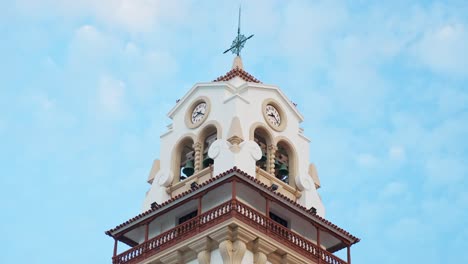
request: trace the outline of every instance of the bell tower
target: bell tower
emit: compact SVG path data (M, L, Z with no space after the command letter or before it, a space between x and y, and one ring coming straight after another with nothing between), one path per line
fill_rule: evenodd
M165 263L225 263L259 263L316 263L343 264L351 262L350 249L359 239L325 219L325 210L317 190L321 187L315 166L309 162L309 141L300 125L304 118L296 107L277 86L264 84L244 70L240 52L248 38L240 34L240 21L238 34L229 50L236 54L231 70L211 82L197 83L178 101L168 114L173 122L161 136L161 150L160 159L154 161L148 179L150 186L143 203L142 213L105 232L114 239L113 264L150 263L154 264ZM347 261L338 257L333 253L346 248ZM122 249L118 244L126 244L128 249Z

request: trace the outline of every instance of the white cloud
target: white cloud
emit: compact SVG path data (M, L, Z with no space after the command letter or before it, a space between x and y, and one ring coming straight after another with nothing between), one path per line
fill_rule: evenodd
M398 197L400 201L402 195L406 194L407 190L407 185L401 182L395 181L396 182L391 182L387 184L384 188L381 193L382 197L389 198L394 197Z
M465 162L456 158L448 156L450 157L432 157L427 160L425 166L425 170L427 174L429 184L435 186L453 185L463 180L466 176L468 172L466 167Z
M428 66L431 70L452 75L468 75L468 54L466 51L466 47L468 47L468 32L465 26L461 24L447 24L440 27L426 31L423 36L412 48L415 55L424 64Z
M418 218L409 216L397 220L394 224L388 227L386 232L388 236L393 239L402 240L418 241L422 242L426 238L428 238L429 233L426 232L427 226Z
M56 105L55 103L47 94L43 93L36 93L31 96L31 102L36 110L38 110L46 112L54 109Z
M102 65L106 62L102 59L111 54L116 43L112 38L101 31L93 25L83 25L75 30L75 33L69 45L69 53L68 62L77 69L85 70L98 65Z
M107 76L105 76L100 79L98 90L98 105L100 110L105 114L110 116L117 117L124 113L126 107L125 102L125 84L123 81L117 80Z
M48 17L52 15L68 18L85 17L94 16L100 22L108 26L133 33L146 32L150 31L161 21L168 21L171 23L176 23L183 21L189 11L190 1L140 0L102 0L98 1L92 0L83 0L79 1L69 0L45 0L41 1L31 0L19 0L17 6L25 15L37 17Z
M80 27L75 31L74 39L72 44L77 45L82 51L96 53L106 48L106 38L95 26L91 25L84 25Z
M155 23L159 8L160 1L140 0L122 0L114 1L108 0L102 1L90 1L89 6L96 14L97 17L107 23L118 27L122 27L132 32L149 31Z
M390 159L400 161L404 160L406 156L406 153L404 147L400 146L391 146L389 149L388 154L390 158Z
M136 44L132 42L128 42L125 47L124 49L124 53L128 56L133 57L138 56L140 54L140 50L138 46Z
M357 163L361 166L366 167L371 167L375 166L378 162L378 159L374 155L366 153L361 153L363 154L359 154L356 158Z

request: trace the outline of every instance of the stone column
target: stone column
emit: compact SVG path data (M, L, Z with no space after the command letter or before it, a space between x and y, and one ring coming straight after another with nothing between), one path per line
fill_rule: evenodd
M275 173L275 155L277 150L277 146L275 145L269 145L268 148L269 152L268 165L268 172L272 175L276 174Z
M197 256L198 262L200 264L210 264L211 260L211 239L207 237L204 237L188 245L188 247L196 252L197 252Z
M195 150L194 159L194 167L195 173L201 170L202 164L202 155L201 151L202 147L202 143L198 142L197 142L193 144L194 152Z

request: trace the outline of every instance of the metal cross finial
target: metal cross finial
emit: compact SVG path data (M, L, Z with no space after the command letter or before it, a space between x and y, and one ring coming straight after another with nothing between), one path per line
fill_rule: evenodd
M246 41L254 36L253 34L248 37L246 37L242 34L240 32L241 11L241 8L239 5L239 12L238 25L238 29L237 36L232 43L231 47L222 53L224 54L230 51L238 56L239 56L242 49L243 48Z

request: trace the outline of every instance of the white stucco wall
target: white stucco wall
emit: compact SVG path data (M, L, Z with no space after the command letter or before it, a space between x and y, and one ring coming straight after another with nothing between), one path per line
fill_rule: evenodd
M244 256L242 260L242 264L250 264L254 263L254 256L253 252L249 251L251 250L246 250Z
M222 264L223 262L221 255L219 251L219 249L215 249L211 251L211 261L209 262L214 263L218 263Z
M170 198L165 191L165 186L160 186L170 182L171 175L178 175L178 171L172 171L171 165L172 155L177 142L185 136L191 136L196 139L202 130L209 124L218 123L222 131L221 139L226 140L229 134L232 119L237 116L240 120L243 139L249 141L251 127L255 124L264 124L269 130L273 137L275 142L282 138L290 142L297 156L296 179L299 187L304 188L302 197L297 202L308 208L314 206L317 210L318 214L323 216L325 211L311 178L308 173L309 163L309 141L299 132L300 123L302 118L295 108L284 95L278 87L269 85L250 83L246 83L237 77L229 82L209 83L202 83L194 86L169 113L173 120L172 128L166 133L161 136L160 170L156 176L144 202L143 211L149 209L151 203L155 201L161 203ZM192 129L187 127L185 122L186 112L191 110L192 103L201 96L207 97L211 104L209 116L200 127ZM279 132L269 128L264 119L262 105L266 98L274 100L280 106L284 113L284 118L288 121L284 131ZM250 172L255 166L255 159L237 159L231 162L227 161L219 162L214 164L215 172L222 172L217 167L224 169L233 165Z

